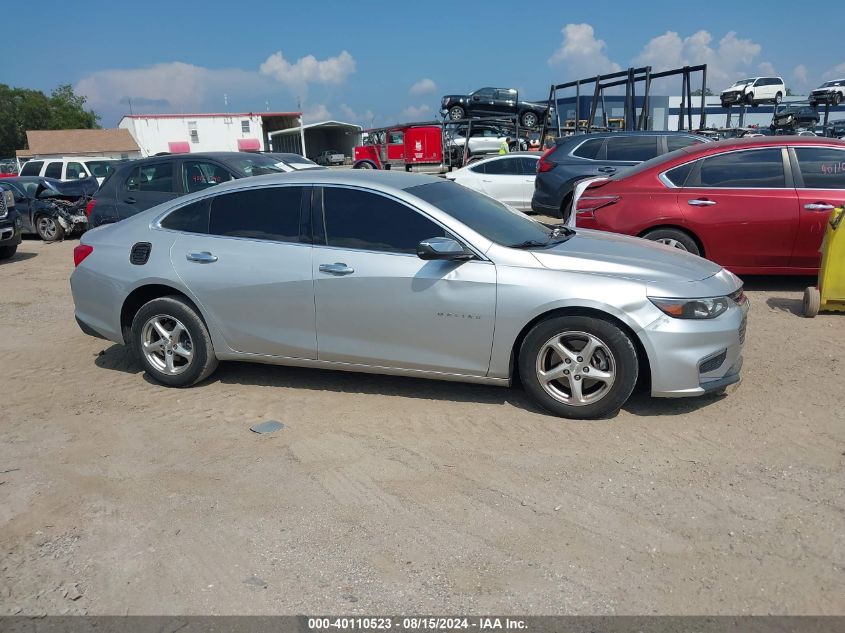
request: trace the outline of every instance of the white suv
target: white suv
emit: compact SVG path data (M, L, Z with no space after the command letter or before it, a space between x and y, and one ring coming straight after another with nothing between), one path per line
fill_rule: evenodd
M761 103L770 102L779 104L786 93L786 89L783 79L779 77L757 77L738 80L731 86L722 92L720 96L723 108L732 105L745 103L749 105L755 106Z
M809 97L810 103L826 102L836 106L845 99L845 79L835 79L824 83L816 89L812 91Z
M115 159L103 157L79 156L72 157L38 158L28 160L21 168L19 176L41 176L65 180L75 180L80 178L95 177L100 185L119 161Z

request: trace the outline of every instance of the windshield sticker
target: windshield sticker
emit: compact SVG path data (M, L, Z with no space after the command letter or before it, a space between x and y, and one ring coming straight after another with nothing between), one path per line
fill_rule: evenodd
M825 175L835 175L845 173L845 161L842 162L826 163L821 164L821 173Z

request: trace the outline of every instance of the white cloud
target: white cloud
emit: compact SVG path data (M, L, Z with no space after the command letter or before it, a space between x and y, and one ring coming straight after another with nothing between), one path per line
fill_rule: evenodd
M112 106L132 100L139 105L172 111L189 109L215 103L220 110L224 107L223 94L260 93L268 81L256 73L238 69L220 69L214 70L181 62L167 62L143 68L101 70L81 79L74 88L77 92L86 96L92 107L97 108Z
M303 121L309 123L320 122L331 119L332 115L329 109L323 104L314 104L316 105L307 106L303 112Z
M362 123L366 125L372 125L375 115L372 110L367 110L363 113L359 113L343 102L339 107L339 108L342 115L347 122L358 123Z
M437 88L436 84L431 78L423 78L412 85L409 90L409 94L414 95L419 95L436 92Z
M764 75L776 76L776 72L774 67L771 63L767 62L763 62L758 65L759 71Z
M810 85L807 66L800 64L793 69L792 74L793 85L790 87L795 94L805 94L808 92Z
M563 40L560 46L548 60L549 66L564 66L570 71L582 77L619 71L622 68L605 54L606 43L602 40L596 39L593 27L585 22L580 24L567 24L562 28Z
M761 46L749 39L739 38L733 30L729 32L719 40L716 46L711 46L714 37L708 31L701 30L682 38L677 32L669 31L650 40L634 61L637 65L651 65L655 71L689 65L707 64L708 82L716 92L742 75L751 74L750 66L761 51ZM771 69L771 64L764 62L760 65Z
M425 104L418 106L410 106L406 108L402 112L402 116L413 119L416 118L420 118L428 114L431 110L429 106Z
M845 77L845 61L831 68L824 72L822 76L825 80L839 79Z
M356 63L354 59L345 49L338 56L329 57L322 61L318 60L312 55L305 56L292 63L286 60L281 51L272 54L261 64L259 70L260 74L271 77L281 83L292 86L300 86L310 83L319 83L334 84L341 83L356 70Z

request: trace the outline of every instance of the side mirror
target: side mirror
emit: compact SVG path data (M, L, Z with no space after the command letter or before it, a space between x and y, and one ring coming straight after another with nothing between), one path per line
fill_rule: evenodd
M84 179L89 177L88 175L82 172L81 171L78 175L79 180L80 179Z
M476 95L473 95L472 98L473 101L479 101L480 99L480 97Z
M422 240L417 247L417 254L420 259L427 260L467 260L472 258L473 254L467 251L463 246L453 239L445 237L436 237Z

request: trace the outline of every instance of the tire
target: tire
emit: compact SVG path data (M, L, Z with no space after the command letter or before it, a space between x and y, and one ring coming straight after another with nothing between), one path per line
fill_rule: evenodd
M520 120L522 125L527 128L533 128L538 124L539 118L536 113L531 111L527 111L522 114Z
M781 103L782 99L782 95L783 96L781 92L777 92L775 96L774 102L776 105Z
M561 417L575 419L597 419L611 416L617 412L631 395L638 379L638 361L635 347L628 335L615 325L600 318L581 316L563 316L549 318L535 325L525 338L519 351L518 366L523 387L536 403L550 412ZM593 351L588 358L579 354L578 349L584 349L588 343L593 345ZM560 378L541 380L540 372L559 374Z
M813 318L820 312L820 293L817 287L807 287L804 292L803 303L803 315L808 318Z
M683 230L667 228L668 229L658 229L645 233L642 237L649 240L660 242L669 246L700 256L701 252L699 247L694 238Z
M459 106L451 106L448 112L450 120L457 120L466 118L466 113L463 107Z
M207 378L216 368L218 363L208 331L204 323L193 307L180 296L166 296L149 301L140 308L133 319L131 330L131 347L147 374L156 381L169 387L189 387ZM144 341L159 346L145 349ZM169 334L171 338L164 337L161 332ZM190 353L190 358L186 358L184 352ZM172 338L175 331L176 339Z
M839 104L842 100L842 94L838 92L836 92L833 97L832 100L834 106L838 106Z
M375 169L374 165L371 162L367 161L363 161L353 165L353 169Z
M56 219L47 215L42 214L35 217L35 230L40 239L46 242L51 242L62 241L65 236L65 232L63 228Z
M755 102L754 101L754 94L752 93L747 93L745 99L747 104L752 106L752 107L756 106Z
M570 216L572 212L572 208L573 194L567 194L564 199L561 205L561 211L560 209L562 223L567 224Z
M0 260L7 260L12 258L15 254L19 245L12 245L10 246L4 246L0 247Z

